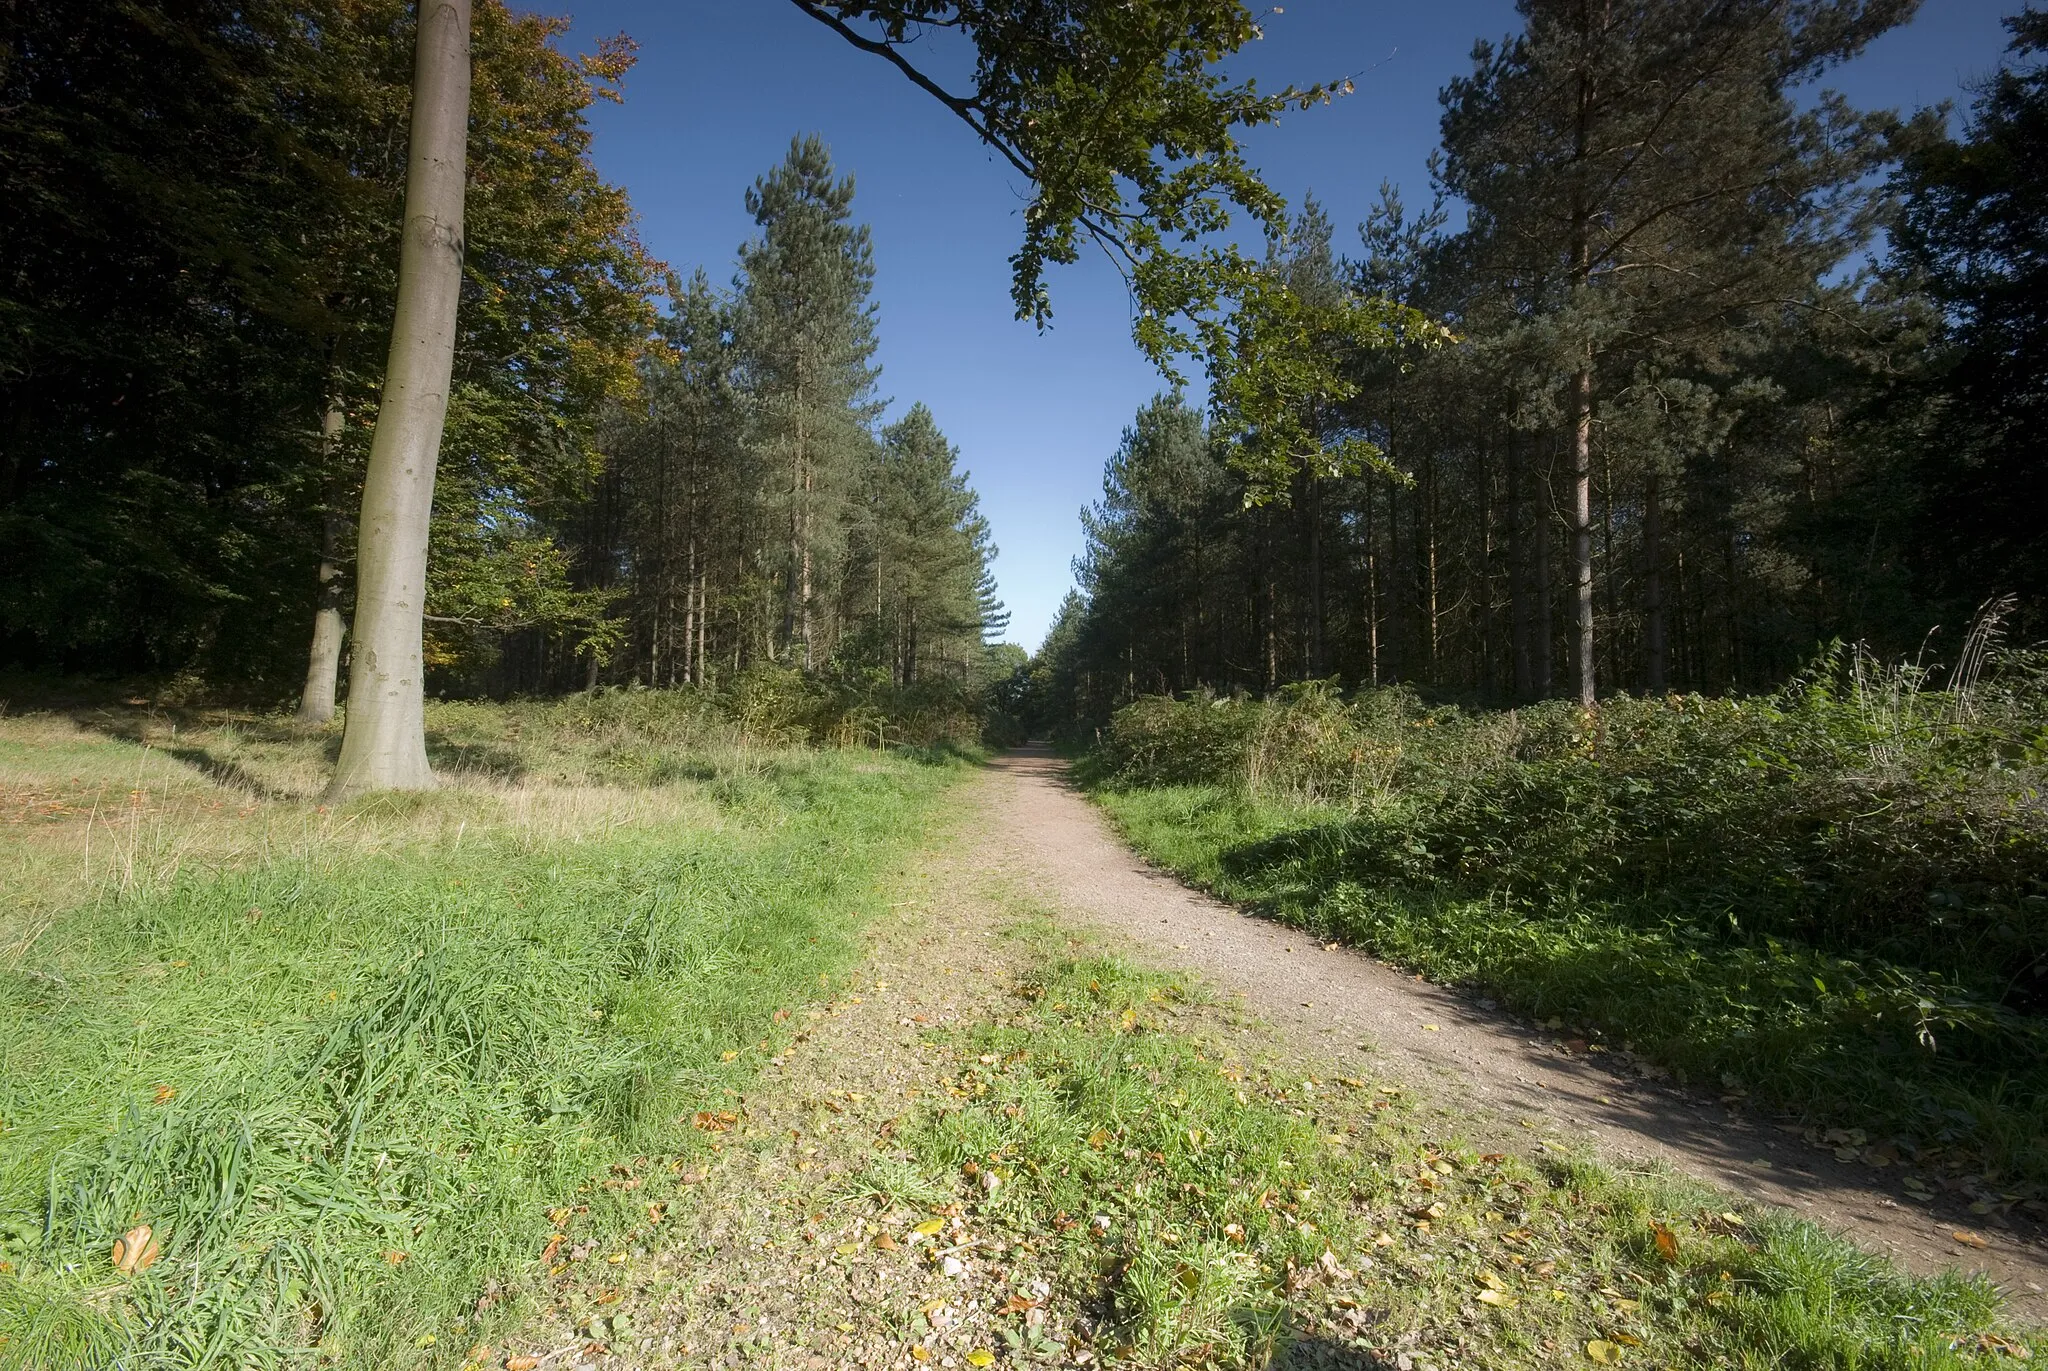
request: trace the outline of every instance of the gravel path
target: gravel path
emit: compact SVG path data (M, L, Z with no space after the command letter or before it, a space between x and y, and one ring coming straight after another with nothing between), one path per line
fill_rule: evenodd
M1969 1211L1967 1199L1922 1201L1886 1183L1894 1172L1842 1161L1787 1129L1754 1120L1701 1095L1643 1079L1612 1054L1578 1053L1532 1025L1346 949L1323 946L1294 930L1247 914L1189 889L1140 860L1116 837L1103 817L1065 781L1064 764L1043 748L1025 748L999 759L977 790L984 837L977 852L1055 910L1129 941L1140 960L1198 972L1304 1047L1343 1057L1365 1052L1378 1074L1401 1073L1414 1087L1514 1128L1527 1126L1584 1140L1612 1159L1654 1159L1750 1200L1794 1209L1921 1273L1954 1266L1986 1272L2007 1291L2014 1315L2027 1323L2048 1323L2048 1246L2037 1229ZM1956 1238L1958 1231L1987 1244L1979 1249Z

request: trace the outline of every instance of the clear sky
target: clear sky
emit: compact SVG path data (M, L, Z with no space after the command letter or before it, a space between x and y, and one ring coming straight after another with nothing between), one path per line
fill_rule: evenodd
M737 248L753 230L741 199L750 182L781 159L793 134L820 132L857 183L856 214L874 226L884 394L892 417L922 399L963 454L1001 550L994 570L1013 615L1009 638L1035 648L1071 583L1070 562L1081 546L1077 511L1099 495L1102 467L1136 408L1162 386L1130 342L1128 301L1114 272L1095 259L1054 275L1055 324L1044 335L1011 317L1007 261L1016 244L1023 187L953 116L877 59L853 50L785 0L580 0L572 44L623 30L642 44L623 107L597 106L595 160L607 177L628 187L649 249L684 273L699 265L727 283ZM1252 141L1270 183L1294 200L1311 191L1328 206L1346 244L1384 179L1400 184L1410 205L1428 200L1425 160L1436 143L1439 87L1468 66L1473 40L1515 30L1512 0L1288 0L1243 63L1269 85L1353 77L1358 93L1332 106L1294 115ZM1925 0L1918 18L1826 81L1861 105L1906 108L1969 98L1962 86L1995 68L2006 38L1998 20L2021 0Z

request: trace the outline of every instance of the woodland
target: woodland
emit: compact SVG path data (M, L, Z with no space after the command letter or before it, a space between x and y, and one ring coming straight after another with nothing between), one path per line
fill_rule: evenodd
M1239 62L1271 21L1234 0L787 0L858 62L890 67L1025 189L1010 267L1016 320L1045 327L1062 265L1107 253L1162 390L1134 415L1081 522L1074 590L1035 653L1008 643L991 527L937 395L884 401L874 246L852 174L812 132L730 195L753 223L728 262L663 263L592 156L595 102L631 100L632 39L571 52L569 19L488 0L23 0L0 11L0 1368L566 1368L743 1366L1978 1367L2048 1351L2020 1312L2048 1227L2048 381L2048 16L2029 5L1965 109L1862 110L1827 92L1829 74L1917 15L1919 0L1530 0L1447 81L1427 186L1386 188L1355 234L1265 184L1245 140L1352 94L1350 83L1262 87ZM1757 1126L1856 1171L1848 1192L1937 1235L1941 1259L1912 1264L1783 1210L1407 1083L1376 1046L1290 1039L1156 948L1143 970L1030 879L997 751L1035 739L1047 795L1190 884L1423 982L1606 1083Z

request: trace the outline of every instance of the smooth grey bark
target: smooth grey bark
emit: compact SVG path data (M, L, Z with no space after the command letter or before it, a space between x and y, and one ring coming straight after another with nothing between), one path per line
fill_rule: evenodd
M357 610L348 707L340 759L326 797L331 801L370 791L427 789L435 785L424 747L423 612L433 487L449 392L461 284L466 148L470 86L470 0L419 0L416 64L398 293L385 383L367 469L359 527Z
M328 476L328 501L322 516L322 550L317 576L319 590L305 682L295 720L304 726L326 725L334 716L340 657L347 626L342 613L343 587L339 556L341 517L334 507L336 482L334 472L345 415L342 397L338 387L329 398L321 429L320 451Z

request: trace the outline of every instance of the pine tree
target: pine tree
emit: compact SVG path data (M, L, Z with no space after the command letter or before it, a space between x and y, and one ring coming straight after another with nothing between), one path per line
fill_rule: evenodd
M1549 398L1569 461L1576 678L1581 705L1596 704L1593 481L1596 416L1603 384L1648 349L1714 359L1738 347L1759 318L1812 295L1815 283L1870 233L1875 205L1858 184L1883 164L1895 119L1857 115L1832 98L1802 112L1790 92L1911 15L1918 0L1825 0L1792 7L1773 0L1520 0L1527 32L1499 46L1478 45L1474 72L1445 91L1446 185L1470 203L1474 263L1519 304L1531 346L1548 353L1554 380Z
M868 545L876 602L875 647L896 682L907 686L931 674L934 660L956 660L963 668L973 660L987 630L1000 628L1000 608L986 575L992 553L986 521L958 463L958 452L941 433L931 412L921 402L885 430L872 470Z
M836 178L825 143L814 135L794 139L784 163L757 181L746 201L762 235L742 248L735 333L741 378L750 398L751 438L768 484L765 501L782 533L783 547L773 566L782 613L774 654L809 669L830 655L830 627L823 611L834 602L845 507L873 408L875 327L870 295L874 274L869 230L851 222L853 180Z
M1983 87L1962 142L1938 141L1911 158L1901 179L1907 202L1895 240L1901 266L1918 274L1949 315L1951 348L1943 359L1938 425L1914 474L1927 510L1920 557L1926 578L1958 613L1968 613L1975 599L2017 592L2032 632L2048 619L2048 405L2048 59L2048 12L2030 8L2007 20L2013 59Z

